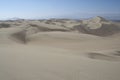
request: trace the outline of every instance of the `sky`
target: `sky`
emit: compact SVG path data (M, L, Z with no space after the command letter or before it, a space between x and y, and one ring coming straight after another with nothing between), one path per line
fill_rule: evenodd
M0 0L0 19L18 18L31 19L38 19L55 18L71 18L76 19L83 18L87 18L95 16L102 16L113 19L120 19L120 0Z

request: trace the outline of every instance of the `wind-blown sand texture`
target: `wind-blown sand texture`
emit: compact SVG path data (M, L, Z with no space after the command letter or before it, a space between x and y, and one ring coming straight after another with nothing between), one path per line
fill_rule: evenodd
M16 20L0 21L0 80L120 80L120 23L118 22L114 22L110 21L98 16L92 19L78 21L78 20L61 19L39 20Z

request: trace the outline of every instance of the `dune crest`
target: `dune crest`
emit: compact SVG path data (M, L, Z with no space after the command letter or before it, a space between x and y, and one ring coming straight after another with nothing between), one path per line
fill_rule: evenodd
M87 20L83 20L82 24L80 25L75 26L74 29L79 31L80 32L87 34L95 35L100 36L111 36L112 35L120 32L120 26L116 25L116 24L101 17L95 17L95 18Z

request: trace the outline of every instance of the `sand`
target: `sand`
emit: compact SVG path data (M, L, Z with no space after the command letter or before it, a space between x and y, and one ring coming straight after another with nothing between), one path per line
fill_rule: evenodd
M120 41L119 43L120 38L119 27L120 27L119 23L108 21L101 17L97 17L86 21L88 22L86 23L82 23L85 21L78 21L66 19L43 20L22 20L8 21L0 22L0 24L5 23L3 24L7 24L11 25L7 27L1 27L0 30L0 80L120 80L120 75L119 77L120 71ZM94 30L98 29L99 26L100 34L101 30L103 30L107 33L111 33L112 34L101 36L102 32L99 36L97 33L91 33L91 29ZM89 33L83 32L83 28L81 28L81 24L83 26L84 24L85 29L86 29L90 23L91 24L96 28L92 28L88 29ZM107 26L107 30L104 30L104 26L96 25L96 23L99 24L106 24ZM111 23L115 29L111 31L111 26L109 27ZM75 28L78 24L81 30L79 30ZM117 27L117 32L116 30Z

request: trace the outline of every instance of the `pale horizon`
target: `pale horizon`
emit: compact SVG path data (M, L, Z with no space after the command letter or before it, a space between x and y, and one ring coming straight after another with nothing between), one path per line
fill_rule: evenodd
M119 6L120 1L118 0L100 0L68 0L28 0L1 0L0 3L0 20L14 18L32 19L40 19L57 18L66 18L75 19L88 18L96 16L100 16L111 19L115 19L119 20L120 18L120 9L119 11L120 5Z

